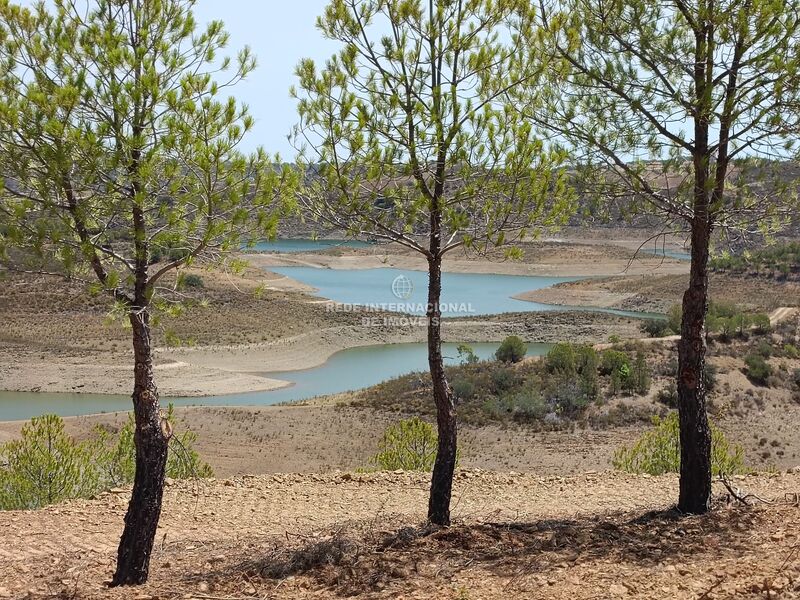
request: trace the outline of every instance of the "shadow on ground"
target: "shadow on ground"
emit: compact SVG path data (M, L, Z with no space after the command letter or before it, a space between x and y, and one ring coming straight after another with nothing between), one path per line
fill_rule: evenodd
M546 574L559 566L604 561L652 566L671 561L691 561L694 556L724 548L726 552L743 551L752 544L751 530L756 528L763 515L759 508L725 507L702 516L684 516L673 510L641 514L621 513L605 515L602 519L546 520L531 522L457 524L444 530L424 526L387 528L387 520L351 523L312 536L269 540L271 549L260 556L231 564L206 575L224 587L226 582L243 580L276 586L290 576L306 576L311 586L324 588L343 596L374 592L405 581L449 580L465 569L481 569L512 584L516 579L537 573Z

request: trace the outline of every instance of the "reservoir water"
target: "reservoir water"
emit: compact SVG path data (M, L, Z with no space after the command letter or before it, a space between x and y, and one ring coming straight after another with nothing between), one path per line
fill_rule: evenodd
M420 343L407 343L367 346L348 349L336 353L323 365L308 370L281 372L266 372L264 376L289 382L292 386L273 391L190 398L161 398L164 406L171 402L178 406L225 406L270 405L348 391L370 386L400 375L427 369L427 345ZM0 391L0 421L21 420L48 413L71 416L131 410L131 400L129 396L57 393L25 393ZM494 343L469 344L481 359L491 358L499 344ZM458 364L457 343L447 343L442 346L446 364ZM537 356L546 354L551 344L528 344L528 356Z
M164 404L170 401L178 405L266 405L293 401L367 387L393 377L427 368L427 353L425 344L389 344L348 349L334 354L324 365L303 371L265 372L264 376L289 382L290 387L268 392L193 398L164 398ZM320 296L345 304L385 305L386 310L422 315L426 301L427 272L393 269L335 270L310 267L275 267L270 270L302 282L315 288ZM515 299L515 295L578 279L569 277L546 277L467 273L444 273L443 278L443 312L446 317L535 311L572 310L602 310L583 307L566 307L549 305ZM66 416L130 410L130 397L89 394L23 393L0 391L0 421L25 419L46 413L53 413ZM489 358L497 348L496 344L474 344L475 352L482 358ZM311 243L318 244L317 240L281 240L283 251L290 251L285 244L290 242L300 252ZM603 312L638 318L664 316L602 308ZM539 355L547 352L546 344L529 344L529 354ZM444 350L449 362L456 361L456 344L446 344Z
M426 272L389 268L353 270L339 270L311 267L269 267L270 271L281 274L315 288L318 296L343 304L370 305L393 311L418 315L425 313L428 277ZM520 300L513 297L525 292L547 288L560 283L586 279L579 277L526 276L476 273L442 273L442 312L445 317L477 315L490 315L510 312L587 311L603 312L632 318L663 318L663 315L632 311L574 306L560 306Z

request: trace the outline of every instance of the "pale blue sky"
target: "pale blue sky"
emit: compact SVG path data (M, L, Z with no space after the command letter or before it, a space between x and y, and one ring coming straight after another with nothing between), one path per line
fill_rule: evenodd
M328 0L297 0L286 2L279 0L198 0L194 11L200 25L215 19L222 20L231 36L229 50L233 55L246 44L251 47L258 59L258 67L247 80L236 86L233 93L240 101L247 103L256 121L254 129L248 137L246 151L261 145L270 153L280 152L282 159L293 160L294 152L286 137L296 120L296 102L289 97L289 88L295 83L294 69L301 58L308 57L320 62L338 50L337 44L323 38L315 26L316 19L324 10Z

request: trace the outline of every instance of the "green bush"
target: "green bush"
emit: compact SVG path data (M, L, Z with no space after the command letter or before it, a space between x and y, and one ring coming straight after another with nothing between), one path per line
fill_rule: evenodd
M433 426L417 417L402 420L386 428L378 445L378 452L371 460L372 464L382 470L432 471L437 452L438 436Z
M644 433L631 448L623 447L616 451L612 463L615 469L633 473L644 473L652 475L658 475L671 472L680 472L680 451L679 420L677 412L671 412L666 418L653 417L654 428ZM712 449L712 471L714 475L732 475L744 472L743 453L741 446L729 443L723 432L711 423Z
M620 372L625 369L630 370L630 360L627 354L622 351L611 349L609 349L602 352L601 356L600 371L601 374L607 376L612 375L616 372Z
M641 326L642 331L650 337L653 338L659 338L671 335L673 331L668 320L660 319L647 319Z
M181 276L179 280L179 288L204 288L204 281L202 277L196 274L187 274Z
M682 314L682 307L680 304L676 304L671 306L667 314L667 322L668 326L674 333L679 334L681 330Z
M772 374L772 367L767 363L762 355L758 354L750 354L745 357L745 373L750 381L758 385L766 385L768 379Z
M525 356L527 352L527 346L520 337L511 335L504 339L495 354L497 360L507 363L516 363L521 361Z
M638 351L633 365L630 370L630 375L624 383L632 391L640 395L645 395L649 392L651 384L651 370L647 364L642 351Z
M769 359L773 353L773 347L770 343L763 339L757 346L755 350L756 354L760 355L765 359Z
M552 373L560 373L566 375L574 375L577 371L575 350L572 344L562 342L554 345L548 353L546 357L546 363L548 370Z
M465 344L461 344L457 346L457 351L461 364L469 364L467 365L475 364L479 362L479 358L475 353L473 348L469 345Z
M770 332L772 328L770 319L768 314L759 313L759 314L752 315L751 320L753 326L758 334L764 334Z
M453 393L458 400L465 401L472 399L475 395L475 387L473 383L467 379L455 379L452 384Z
M591 400L584 391L579 381L574 378L564 378L549 388L547 396L547 402L554 407L556 413L560 415L574 415L584 410L589 404Z
M783 353L787 358L792 359L796 359L800 358L800 349L793 344L788 343L783 346Z
M45 415L33 419L22 427L22 439L9 441L0 447L0 499L0 510L33 509L72 498L86 498L97 492L101 487L99 466L95 460L96 446L93 442L78 442L65 433L63 419L54 415Z
M588 401L595 401L598 397L600 388L598 378L598 371L599 359L596 351L591 345L582 345L577 347L576 354L576 363L581 391Z
M548 407L540 391L533 386L526 386L504 396L498 400L485 406L491 414L509 416L514 420L521 423L527 423L542 419L548 411Z
M505 368L501 368L491 372L491 382L493 391L499 395L501 395L505 392L518 385L518 378L512 370Z
M93 430L93 436L85 442L78 442L65 433L63 419L52 414L33 419L22 428L22 439L12 441L0 446L0 489L0 509L31 509L73 498L87 497L109 488L132 483L135 473L134 423L132 413L125 425L115 437L107 430L99 426ZM209 477L213 475L211 467L201 459L194 447L197 437L194 432L186 431L179 434L174 434L170 440L166 475L175 479L194 477ZM166 418L175 432L174 408L170 404Z

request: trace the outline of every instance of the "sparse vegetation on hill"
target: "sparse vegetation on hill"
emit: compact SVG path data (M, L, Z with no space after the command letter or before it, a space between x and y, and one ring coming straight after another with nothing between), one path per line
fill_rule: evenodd
M800 242L786 242L739 254L727 254L713 258L710 263L713 270L719 272L727 272L739 275L755 276L775 279L783 281L787 280L800 281Z
M770 319L766 313L754 312L732 303L712 301L709 304L706 320L706 332L711 333L719 333L723 338L728 339L735 335L741 337L745 336L751 329L755 329L759 333L767 333L770 329ZM645 321L642 325L642 331L652 337L661 337L680 334L680 327L682 316L682 308L680 304L676 304L670 307L665 321L653 320Z
M448 380L452 382L460 418L473 425L492 423L519 423L546 429L567 428L589 416L589 412L604 413L612 399L625 396L631 397L647 395L650 388L651 370L642 351L611 349L599 352L589 345L561 343L555 345L542 360L527 360L515 364L498 360L470 362L447 368ZM432 415L433 409L429 402L429 377L422 373L414 373L384 382L366 390L353 402L357 405L402 413ZM653 412L642 414L639 418L648 418Z

